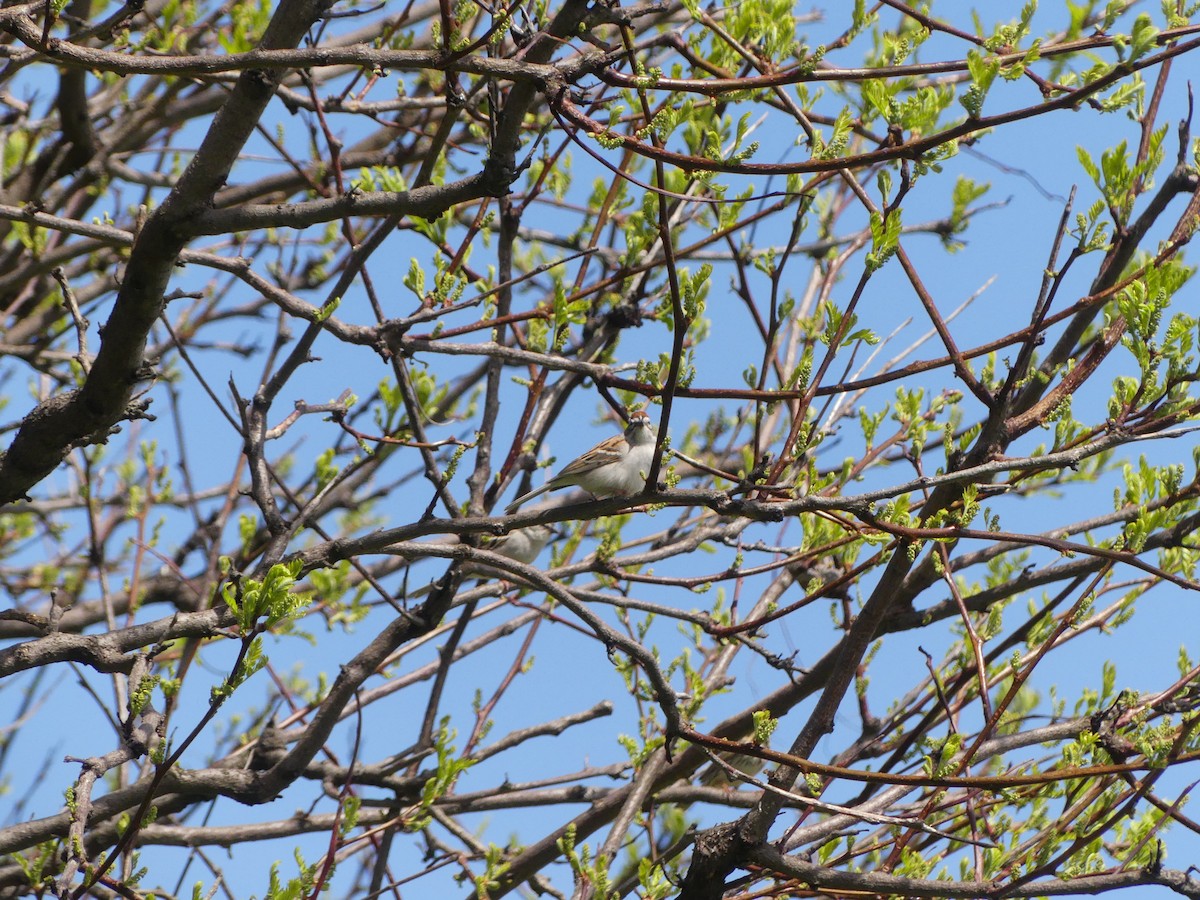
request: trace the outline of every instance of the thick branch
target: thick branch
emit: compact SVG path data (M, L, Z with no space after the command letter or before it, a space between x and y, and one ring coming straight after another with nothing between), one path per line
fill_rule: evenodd
M163 309L163 298L177 260L189 236L190 221L212 200L272 97L283 71L245 70L213 122L200 147L174 189L147 221L137 238L111 316L103 330L100 348L82 389L41 402L25 419L7 451L0 458L0 508L26 496L28 490L52 472L71 449L85 443L104 442L115 424L135 413L129 406L136 384L145 378L143 355L148 334ZM264 49L296 45L325 6L324 0L284 0L261 39ZM33 28L30 18L10 18L9 23Z

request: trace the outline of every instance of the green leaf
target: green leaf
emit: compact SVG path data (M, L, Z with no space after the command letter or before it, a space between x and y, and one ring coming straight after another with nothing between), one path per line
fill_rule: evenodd
M886 217L877 212L871 212L870 224L873 246L866 258L866 265L869 271L875 271L882 267L896 252L902 227L901 222L901 209L897 208L887 212Z

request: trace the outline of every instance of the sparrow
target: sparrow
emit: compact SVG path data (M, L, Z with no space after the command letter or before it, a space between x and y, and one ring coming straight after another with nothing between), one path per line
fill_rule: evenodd
M481 548L522 564L531 564L555 535L555 531L550 527L545 525L532 525L498 537L485 537L481 543ZM459 568L464 578L476 577L483 579L510 577L507 573L475 560L465 560ZM433 582L407 595L411 598L418 598L426 595L434 589L438 582Z
M519 497L506 507L506 514L511 514L527 501L546 492L569 486L579 486L598 499L636 494L644 488L646 475L650 468L657 439L656 431L647 412L640 410L631 413L628 425L623 433L606 439L571 462L542 486Z
M739 783L735 773L740 773L752 778L760 773L766 765L766 761L760 757L755 757L748 754L732 753L721 755L722 759L733 771L732 772L715 762L711 762L699 772L698 781L702 786L724 788L728 789L737 787Z

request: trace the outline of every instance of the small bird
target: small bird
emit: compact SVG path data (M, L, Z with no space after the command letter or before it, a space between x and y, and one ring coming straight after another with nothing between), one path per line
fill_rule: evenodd
M525 565L531 564L555 535L555 531L549 526L539 524L516 530L498 537L485 537L481 543L481 548ZM505 572L475 560L466 560L459 569L465 578L475 577L485 579L509 577ZM407 595L411 598L418 598L429 594L438 583L432 582Z
M734 773L715 762L711 762L698 774L698 782L704 787L734 788L738 786L739 782ZM736 772L752 778L760 773L767 763L763 758L740 753L721 754L721 758Z
M569 486L579 486L598 499L636 494L644 488L646 475L650 468L657 439L656 431L647 412L640 410L631 413L628 425L622 434L606 439L571 462L542 486L519 497L506 507L506 513L511 514L527 501L546 492Z

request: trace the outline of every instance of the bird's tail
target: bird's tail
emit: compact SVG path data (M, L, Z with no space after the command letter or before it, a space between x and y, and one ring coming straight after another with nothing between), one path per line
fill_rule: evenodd
M520 496L505 507L505 513L511 515L522 505L535 497L540 495L551 489L549 483Z

